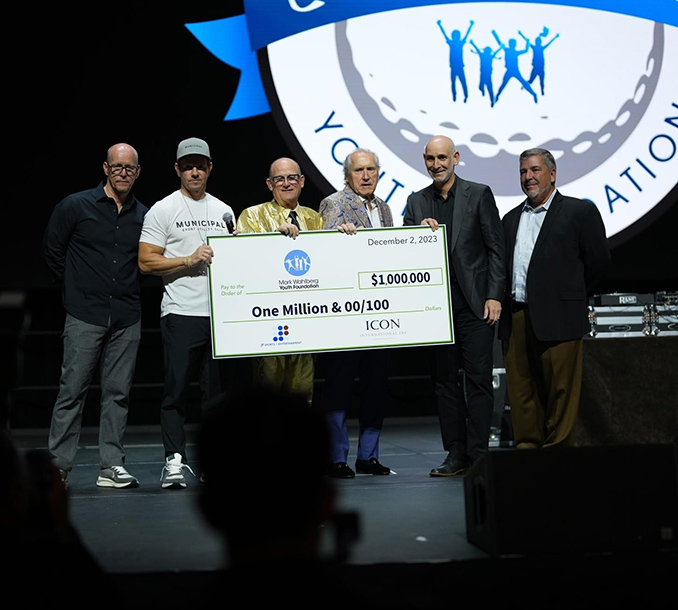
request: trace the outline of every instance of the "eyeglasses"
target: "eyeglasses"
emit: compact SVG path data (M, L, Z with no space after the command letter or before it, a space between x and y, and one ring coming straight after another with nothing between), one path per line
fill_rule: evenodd
M272 183L276 186L284 185L285 181L291 184L295 184L299 182L301 175L299 174L292 174L285 176L272 176L270 179Z
M113 175L117 175L122 174L123 170L127 172L127 174L135 174L140 166L136 165L111 164L106 164Z

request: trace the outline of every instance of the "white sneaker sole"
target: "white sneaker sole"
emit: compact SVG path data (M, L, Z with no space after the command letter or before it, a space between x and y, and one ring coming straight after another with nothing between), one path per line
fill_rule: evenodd
M162 489L182 489L187 487L187 485L185 481L166 481L161 484Z
M111 479L104 477L98 477L96 484L98 487L117 488L135 488L140 485L136 479L132 481L124 482L117 482Z

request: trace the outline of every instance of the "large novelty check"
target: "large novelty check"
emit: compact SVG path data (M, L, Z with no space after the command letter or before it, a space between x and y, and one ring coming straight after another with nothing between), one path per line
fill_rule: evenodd
M294 240L279 233L257 233L211 237L207 241L214 251L213 262L209 270L213 355L218 358L443 344L454 343L452 313L448 285L449 279L445 227L433 232L426 226L358 230L353 236L334 231L305 231Z

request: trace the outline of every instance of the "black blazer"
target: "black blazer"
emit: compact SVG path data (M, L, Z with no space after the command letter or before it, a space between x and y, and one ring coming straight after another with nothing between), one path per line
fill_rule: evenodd
M581 338L588 331L587 312L587 298L610 264L610 258L603 220L597 207L592 203L578 199L564 196L557 191L547 212L530 260L527 277L527 298L532 326L537 339L544 341L567 341ZM506 245L506 289L502 311L510 312L514 250L521 213L524 206L524 202L504 215L503 222ZM505 340L509 338L511 330L511 315L501 316L498 338Z
M457 175L452 225L451 245L448 254L453 271L461 290L475 315L479 318L483 318L484 306L487 299L503 300L505 287L504 237L501 223L494 197L490 188L486 185L464 180ZM429 200L422 195L427 189L435 189L433 184L409 196L403 222L405 226L419 225L424 218L435 218L434 210Z

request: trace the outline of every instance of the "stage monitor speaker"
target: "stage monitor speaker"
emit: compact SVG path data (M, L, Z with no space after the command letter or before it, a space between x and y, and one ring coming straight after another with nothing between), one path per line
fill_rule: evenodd
M492 556L571 552L596 552L671 549L678 549L678 443L663 445L636 445L593 447L576 447L553 450L494 450L477 460L464 479L467 540Z

